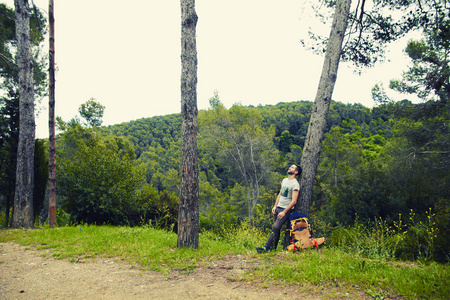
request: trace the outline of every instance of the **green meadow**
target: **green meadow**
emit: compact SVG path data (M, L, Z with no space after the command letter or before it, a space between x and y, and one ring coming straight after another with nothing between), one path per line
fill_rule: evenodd
M332 288L339 287L330 297L338 297L354 289L364 290L365 294L374 299L383 299L387 297L399 297L403 299L447 299L450 289L448 284L450 280L448 264L441 264L431 261L404 262L385 259L370 259L359 253L354 253L341 246L325 246L318 249L307 249L300 252L287 252L280 249L276 251L258 255L254 250L254 246L262 244L266 238L265 234L254 228L245 226L219 236L209 232L200 233L198 249L185 248L177 249L177 234L150 227L125 227L82 225L52 228L1 230L0 235L0 242L13 242L32 248L49 250L42 253L57 259L67 259L74 263L82 262L100 257L113 257L145 270L157 271L168 275L174 271L187 272L206 265L210 260L220 260L227 256L239 255L244 259L259 261L255 265L234 279L261 285L268 286L274 282L281 285L295 285L301 282L303 286Z

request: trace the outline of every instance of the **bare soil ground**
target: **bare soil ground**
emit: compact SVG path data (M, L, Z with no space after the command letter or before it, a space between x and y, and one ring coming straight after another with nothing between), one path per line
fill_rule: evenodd
M340 291L297 285L284 286L276 285L266 286L256 283L250 283L236 280L241 273L258 263L257 259L248 262L239 256L231 256L219 261L209 262L207 266L199 267L189 273L174 271L167 275L156 272L145 270L114 258L99 257L95 259L88 259L82 262L72 262L66 259L53 259L48 250L37 250L12 243L0 243L0 299L284 299L300 299L304 300L329 298L338 299L368 299L362 290L351 290L351 294Z

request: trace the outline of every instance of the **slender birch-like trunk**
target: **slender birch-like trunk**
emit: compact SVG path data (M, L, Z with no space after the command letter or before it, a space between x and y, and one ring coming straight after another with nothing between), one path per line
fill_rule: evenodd
M301 161L301 165L303 170L300 182L301 190L298 201L295 208L309 216L311 200L313 189L314 181L320 156L321 148L327 121L327 117L337 76L337 74L345 31L346 31L351 2L351 0L338 0L337 2L330 35L327 46L324 61L322 72L311 115Z

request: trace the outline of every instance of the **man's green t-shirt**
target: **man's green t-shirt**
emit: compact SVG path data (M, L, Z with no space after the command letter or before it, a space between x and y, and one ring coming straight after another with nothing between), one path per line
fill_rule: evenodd
M292 192L295 190L299 191L300 187L300 186L297 179L295 177L294 179L284 178L281 185L280 198L278 205L280 207L285 208L289 205L292 200Z

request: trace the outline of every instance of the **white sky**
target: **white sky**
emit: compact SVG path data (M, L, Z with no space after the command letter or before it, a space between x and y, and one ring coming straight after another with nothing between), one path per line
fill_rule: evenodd
M77 115L79 106L92 97L106 107L102 125L111 125L141 118L180 112L180 74L181 70L180 51L181 21L179 0L135 0L123 1L90 0L64 1L54 0L56 63L56 115L67 121ZM302 0L271 1L267 0L196 0L196 11L199 17L197 29L198 73L197 100L199 109L209 108L209 100L217 89L221 100L227 108L238 101L244 105L273 104L303 100L314 101L324 57L314 55L303 48L299 42L305 35L309 25L315 19ZM401 50L407 45L405 40L395 46L387 56L392 61L367 70L360 76L353 73L352 66L341 63L333 96L333 100L345 103L359 103L372 108L371 89L377 83L382 83L388 89L389 79L400 78L401 72L407 69L408 60ZM37 119L37 137L44 138L48 136L48 97L41 102L41 110ZM48 12L48 0L33 0L36 6ZM8 7L14 7L14 0L5 0ZM396 96L387 91L389 95L400 101L405 96Z

